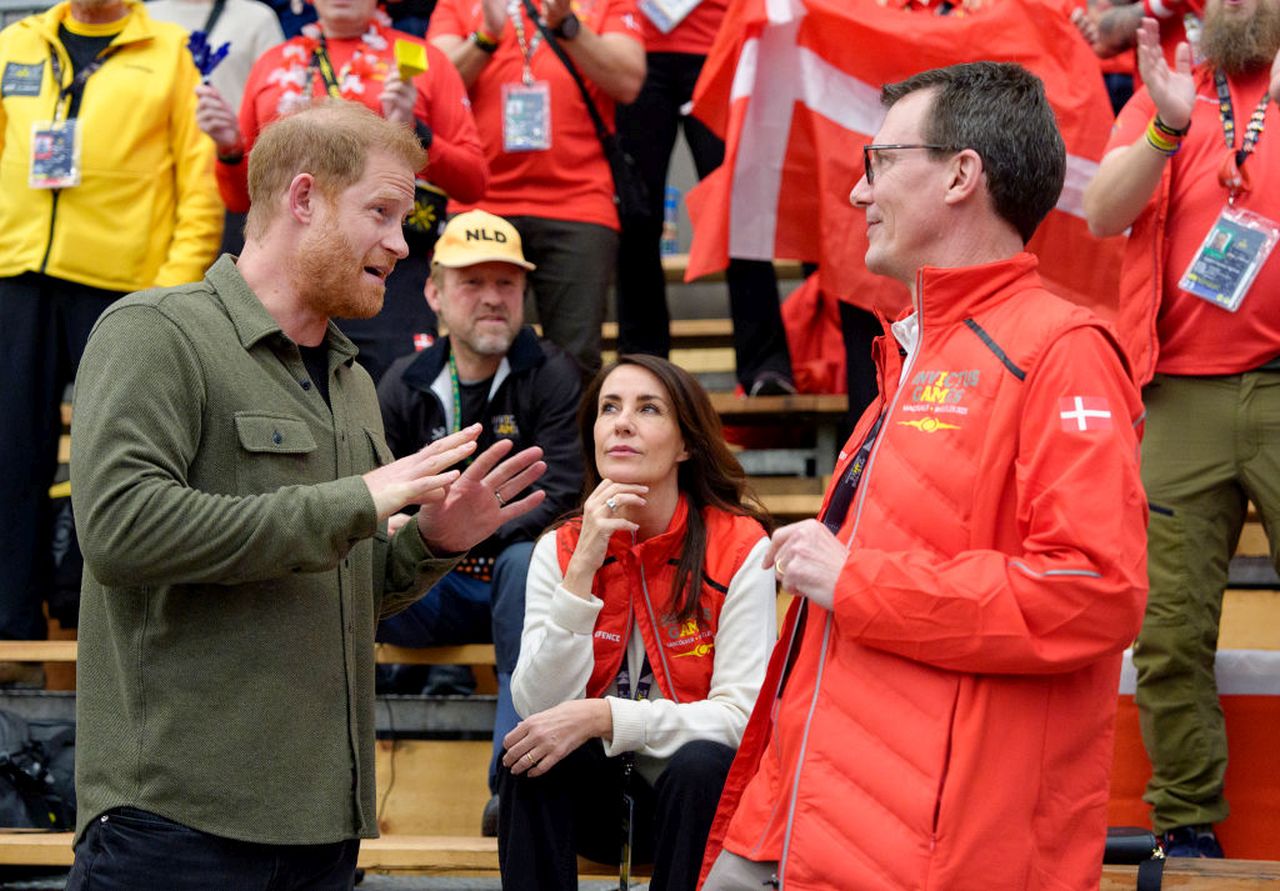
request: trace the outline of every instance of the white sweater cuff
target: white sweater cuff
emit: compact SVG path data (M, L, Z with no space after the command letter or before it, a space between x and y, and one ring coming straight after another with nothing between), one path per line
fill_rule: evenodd
M612 740L604 743L606 756L612 757L629 752L638 751L646 745L646 723L644 717L644 704L637 701L610 696L605 699L610 704L612 719Z
M593 596L585 599L570 592L561 585L557 585L553 593L550 613L550 617L553 622L571 633L589 635L593 633L596 619L603 606L603 601Z

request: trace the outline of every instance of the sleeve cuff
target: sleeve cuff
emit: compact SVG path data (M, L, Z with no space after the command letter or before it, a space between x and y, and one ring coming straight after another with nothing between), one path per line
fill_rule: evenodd
M550 615L551 620L571 633L590 635L594 630L596 620L604 602L594 596L584 599L568 591L561 585L557 585L553 594Z
M629 752L637 751L645 746L647 735L643 712L644 705L640 702L612 697L605 697L611 709L612 723L612 741L603 741L606 755L612 757Z

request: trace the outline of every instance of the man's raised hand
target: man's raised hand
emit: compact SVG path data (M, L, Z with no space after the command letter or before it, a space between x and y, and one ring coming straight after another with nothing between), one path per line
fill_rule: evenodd
M459 471L447 469L474 452L482 426L476 423L468 428L435 441L417 452L365 474L362 478L369 489L375 504L379 521L385 520L408 504L422 504L443 498L445 488L459 478Z
M443 497L424 504L417 517L421 535L433 551L455 553L467 550L490 536L502 525L537 507L545 498L545 492L539 489L516 501L516 496L541 477L547 468L540 447L531 447L503 460L514 446L513 440L501 439L479 456L445 491Z

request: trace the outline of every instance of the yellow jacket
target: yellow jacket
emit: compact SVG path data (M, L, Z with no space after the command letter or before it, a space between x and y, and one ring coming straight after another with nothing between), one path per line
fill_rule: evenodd
M72 81L72 64L58 37L59 24L70 14L67 1L0 31L0 72L5 75L0 120L0 277L34 271L104 289L126 291L198 281L215 258L220 241L223 212L213 173L214 145L195 123L197 72L186 46L187 33L176 25L152 21L139 1L127 0L130 12L107 60L87 81L79 111L82 179L79 185L62 190L30 189L28 182L33 124L65 116L68 100L59 101L50 54L57 52L63 86ZM22 76L40 77L39 89L19 85Z

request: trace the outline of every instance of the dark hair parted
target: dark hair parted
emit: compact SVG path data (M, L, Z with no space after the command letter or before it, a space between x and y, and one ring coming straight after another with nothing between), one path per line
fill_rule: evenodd
M621 355L616 362L603 368L586 388L580 405L578 421L584 456L584 498L597 488L602 479L595 458L594 426L598 416L600 394L607 376L620 366L633 365L651 372L664 386L689 457L678 465L677 484L688 503L687 536L674 578L672 590L673 618L682 622L698 616L700 590L708 544L703 509L713 507L732 514L754 517L769 532L774 524L747 483L746 474L724 440L721 422L704 389L690 373L662 358L641 354Z
M1058 200L1065 180L1066 149L1040 79L1018 64L983 61L933 69L883 87L880 101L887 108L914 91L934 90L932 105L922 136L923 142L975 150L982 160L991 198L998 215L1012 225L1026 243Z

